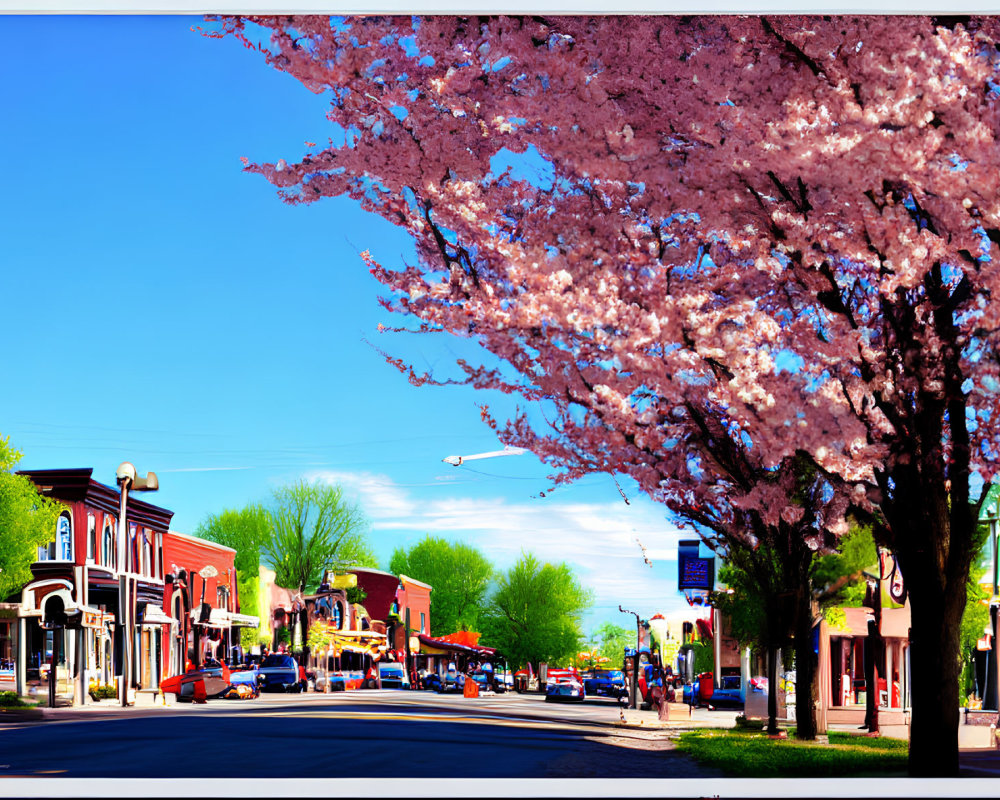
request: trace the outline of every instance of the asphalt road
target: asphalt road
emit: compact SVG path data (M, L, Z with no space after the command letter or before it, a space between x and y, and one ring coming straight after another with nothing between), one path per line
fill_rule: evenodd
M719 776L678 754L664 732L617 727L621 714L615 702L596 699L586 704L549 705L537 697L505 695L473 699L420 692L371 691L332 695L266 696L254 701L215 701L203 706L182 705L151 709L92 708L51 713L44 722L0 725L0 777L119 778L362 778L375 776L406 778L689 778ZM625 711L628 718L655 717L647 712Z

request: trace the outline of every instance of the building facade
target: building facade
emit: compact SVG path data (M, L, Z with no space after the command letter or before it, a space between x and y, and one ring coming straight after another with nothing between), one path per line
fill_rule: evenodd
M132 626L129 702L134 702L139 692L156 692L163 678L183 672L194 654L224 657L231 642L232 629L241 625L256 626L257 617L239 613L233 549L168 530L174 512L127 495L124 531L119 523L122 497L118 489L93 480L91 469L22 471L42 494L63 504L51 542L38 549L37 560L31 567L32 581L0 607L0 690L7 689L57 705L91 703L91 689L103 685L117 686L123 671L126 631L120 604L127 603Z
M33 578L21 591L14 625L7 621L7 652L15 654L12 684L18 693L35 696L48 691L52 702L85 703L90 684L110 684L121 671L124 633L119 606L122 598L120 579L127 576L131 590L130 602L136 617L131 648L133 689L156 689L164 669L163 628L171 622L161 611L164 584L163 543L173 512L128 495L126 510L127 531L120 531L121 497L117 489L93 480L91 469L22 471L37 486L40 493L65 505L49 545L39 548L37 561L31 567ZM119 536L125 535L124 547L119 547Z

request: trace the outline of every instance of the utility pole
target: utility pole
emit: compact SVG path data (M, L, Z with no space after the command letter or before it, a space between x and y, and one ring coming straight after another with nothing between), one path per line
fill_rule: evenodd
M124 462L117 468L116 477L120 492L120 508L118 527L117 567L119 578L118 624L122 637L122 671L120 679L119 694L121 705L126 708L129 704L129 690L132 679L131 670L133 657L132 652L134 633L134 615L135 611L132 584L129 572L129 559L127 512L128 491L154 491L158 489L158 481L155 473L149 472L145 477L138 477L135 466L128 462Z
M624 609L620 604L619 606L620 612L634 615L636 620L637 637L634 658L633 656L632 674L629 691L629 706L632 710L637 708L637 694L638 680L639 658L639 647L641 639L641 621L638 613L633 611Z

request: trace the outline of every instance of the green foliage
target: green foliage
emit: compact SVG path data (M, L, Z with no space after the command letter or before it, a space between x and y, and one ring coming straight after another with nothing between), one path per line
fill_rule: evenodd
M685 653L686 657L693 665L694 675L706 672L712 672L714 668L714 647L712 642L694 641L681 647L680 651Z
M14 474L14 469L23 455L9 445L9 438L0 436L0 533L0 601L4 600L27 584L31 579L30 565L36 561L38 548L47 545L54 538L57 521L62 505L40 495L35 486L28 478Z
M493 565L479 550L459 542L451 542L428 535L408 551L398 547L393 553L388 570L397 575L403 574L433 586L430 598L430 635L442 635L465 629L478 631L480 615L489 584L495 572Z
M94 700L109 699L117 698L117 688L112 684L91 684L89 688L89 694Z
M239 643L244 652L248 652L255 646L261 643L260 630L253 628L241 628L240 631Z
M906 774L909 744L905 741L884 737L872 738L845 733L829 733L829 744L793 740L771 740L763 733L749 729L703 729L682 733L677 742L677 750L695 758L700 764L720 769L729 775L752 778L821 777L851 777L874 772Z
M983 637L985 629L990 625L989 606L990 590L978 583L979 576L973 570L970 574L967 590L967 598L960 625L960 656L961 662L960 685L960 699L975 694L976 687L975 676L975 656L978 640ZM978 547L982 549L982 544L988 537L988 526L980 523L977 533Z
M848 533L839 540L837 553L814 556L810 569L811 596L819 602L821 613L831 626L843 624L845 617L840 606L860 606L864 600L866 584L862 576L863 570L877 570L878 559L877 550L870 527L852 523ZM741 646L750 645L762 651L766 650L768 618L765 608L765 596L749 569L738 563L728 562L719 569L720 582L733 591L713 593L713 603L721 612L729 617L733 634ZM755 557L766 564L769 558L772 563L770 571L776 575L780 568L777 558L767 553L763 544ZM779 640L774 646L783 646L786 642ZM797 587L783 587L789 592Z
M0 707L9 708L16 708L33 707L37 704L24 702L15 691L2 691L0 694Z
M338 563L350 563L360 566L376 566L377 560L366 536L367 521L360 509L344 500L342 487L300 482L276 491L270 513L272 535L263 548L264 561L275 571L275 585L294 590L302 589L307 593L314 593L320 584L325 570Z
M819 556L814 559L812 574L813 584L820 590L828 589L821 599L821 609L835 609L839 606L860 607L865 599L866 583L861 574L865 569L877 574L878 568L878 552L870 527L852 523L847 534L839 540L837 553ZM830 624L835 624L828 614L824 614Z
M592 594L581 586L570 568L564 563L558 565L542 564L532 554L522 554L518 561L498 578L498 586L486 605L481 618L483 641L506 655L511 664L519 666L544 661L554 664L569 663L575 655L582 641L580 617L592 601Z
M267 511L259 504L251 504L239 510L225 510L218 514L209 516L195 531L195 536L232 548L236 551L234 562L237 574L237 585L240 607L246 613L257 614L260 589L259 572L261 553L272 537L271 521ZM259 632L254 629L241 629L240 643L246 651L258 642Z
M367 592L359 586L354 586L346 589L345 592L346 598L349 603L354 603L363 604L367 596Z
M636 630L609 622L605 622L598 626L592 635L590 640L596 643L593 649L597 651L598 655L610 658L613 665L620 666L623 660L625 647L635 647L636 641Z

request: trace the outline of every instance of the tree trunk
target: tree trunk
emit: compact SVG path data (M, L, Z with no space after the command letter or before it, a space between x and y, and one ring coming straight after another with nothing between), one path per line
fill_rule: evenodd
M904 579L911 611L910 646L910 706L912 710L910 730L909 773L916 777L953 777L958 775L958 750L960 647L961 620L967 597L967 585L973 553L976 512L968 501L968 495L956 494L954 478L951 496L934 491L934 487L901 469L893 476L899 491L891 506L889 521L894 531L905 531L905 535L896 535L895 550Z
M768 735L776 735L778 732L777 721L777 704L778 682L777 678L778 672L777 664L778 648L773 645L769 645L767 650L768 666L767 664L768 678L768 722L767 731Z
M911 583L909 587L912 612L910 636L910 684L912 715L910 732L909 771L911 776L958 776L959 678L959 646L961 618L965 600L964 586L939 602L930 602L922 588Z
M817 655L814 651L813 644L812 606L810 592L802 592L799 596L794 637L796 680L796 738L806 740L815 740L817 732L816 718L817 680Z

